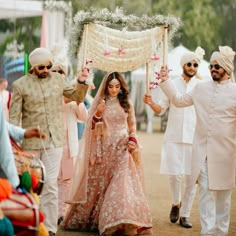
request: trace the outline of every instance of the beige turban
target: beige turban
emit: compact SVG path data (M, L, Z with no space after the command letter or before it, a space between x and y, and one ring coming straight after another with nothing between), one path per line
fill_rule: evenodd
M58 67L63 71L66 76L68 72L68 66L66 62L61 59L60 61L60 59L56 59L53 64L52 70Z
M193 61L191 60L195 60L198 63L200 63L203 58L204 54L205 56L205 50L200 47L196 47L198 48L194 51L196 52L188 52L183 55L180 61L181 68L182 67L187 63Z
M29 56L29 61L32 67L39 66L37 65L43 64L47 62L49 62L53 63L53 57L51 53L48 49L44 48L37 48L31 52Z
M223 67L225 71L229 74L233 82L234 80L234 74L233 76L234 68L234 60L235 52L230 47L226 46L219 46L219 51L214 51L210 59L210 62L215 61L222 67Z

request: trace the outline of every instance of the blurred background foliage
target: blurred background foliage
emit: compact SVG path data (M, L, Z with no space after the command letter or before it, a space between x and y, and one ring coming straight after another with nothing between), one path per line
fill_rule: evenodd
M195 50L198 45L205 49L206 53L205 59L208 60L212 51L217 50L219 45L227 45L236 50L236 32L235 28L236 16L236 0L169 0L137 0L133 1L129 0L100 0L96 1L92 0L73 0L71 1L73 8L73 15L77 13L80 10L87 10L91 7L96 8L107 8L110 10L114 10L117 6L122 7L127 14L131 14L140 15L145 14L152 16L156 14L179 16L184 24L179 31L178 35L172 41L173 47L182 44L191 50ZM18 42L23 43L25 47L25 51L30 51L39 45L40 41L41 21L41 17L33 17L29 18L0 20L0 32L6 33L6 36L2 42L0 42L0 52L2 55L5 50L7 43L11 41L15 38Z

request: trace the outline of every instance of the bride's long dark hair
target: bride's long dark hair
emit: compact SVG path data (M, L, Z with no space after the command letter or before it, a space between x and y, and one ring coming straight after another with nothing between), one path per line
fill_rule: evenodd
M113 72L109 74L106 81L105 89L104 94L105 92L105 96L109 96L108 87L109 84L111 80L116 79L120 82L121 88L121 90L119 94L118 95L119 102L122 107L124 108L125 112L128 112L130 105L128 101L129 96L129 92L128 87L125 81L123 76L118 72Z

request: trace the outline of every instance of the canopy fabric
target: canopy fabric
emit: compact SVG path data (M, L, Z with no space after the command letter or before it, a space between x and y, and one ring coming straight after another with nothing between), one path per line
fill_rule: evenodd
M78 63L79 69L84 63L85 65L86 60L91 60L93 67L105 71L117 71L122 72L131 71L141 66L150 59L153 54L157 55L162 58L163 51L163 47L164 27L162 26L140 31L134 31L120 30L114 29L97 24L91 23L85 26L81 45L78 56Z
M0 19L19 18L27 17L42 16L43 6L43 2L41 1L37 1L17 0L0 0Z

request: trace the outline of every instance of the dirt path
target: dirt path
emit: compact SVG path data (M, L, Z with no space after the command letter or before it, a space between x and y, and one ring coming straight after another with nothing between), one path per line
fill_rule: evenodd
M153 236L200 236L200 228L198 206L198 193L196 194L191 214L191 220L193 224L193 229L185 229L179 226L179 224L173 224L169 223L169 213L171 205L171 200L169 190L168 180L167 176L160 175L159 172L160 156L161 146L163 139L163 134L161 133L148 134L143 132L139 132L139 139L143 147L143 155L145 163L145 170L146 190L149 203L151 208L153 219ZM232 197L231 221L230 225L229 236L236 236L236 194L234 190ZM74 232L70 232L59 230L56 236L97 236L97 234L87 233Z

